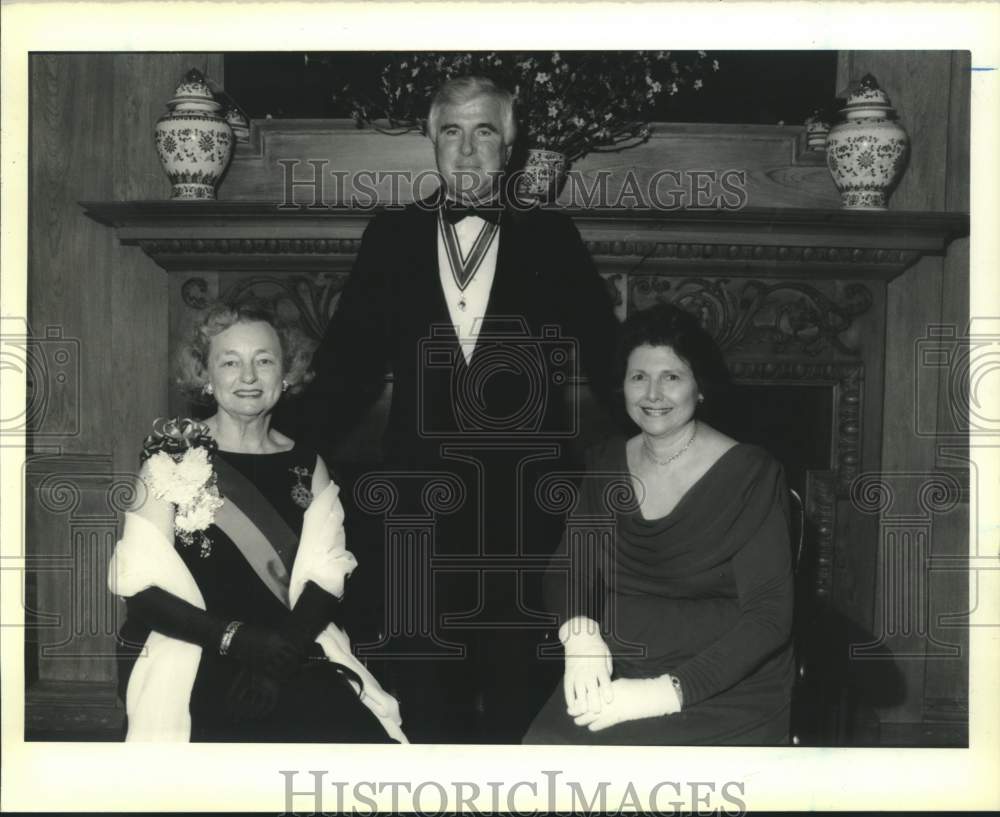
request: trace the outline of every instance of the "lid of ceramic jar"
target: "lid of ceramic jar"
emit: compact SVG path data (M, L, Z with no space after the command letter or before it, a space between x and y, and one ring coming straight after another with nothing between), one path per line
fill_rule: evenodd
M847 99L846 106L839 111L846 116L859 111L880 111L894 115L895 111L888 96L879 86L873 74L866 74L858 84L852 90Z
M222 107L216 100L202 73L196 69L191 69L182 79L176 88L174 97L167 104L168 108L191 106L209 110L217 110Z

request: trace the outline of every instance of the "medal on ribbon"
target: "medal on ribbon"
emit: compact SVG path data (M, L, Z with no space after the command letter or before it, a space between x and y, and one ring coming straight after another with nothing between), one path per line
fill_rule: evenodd
M442 211L439 211L439 224L449 265L453 278L459 290L463 292L478 270L499 228L497 224L485 222L466 257L462 255L455 227L444 218ZM463 294L458 303L459 310L465 311L466 302Z

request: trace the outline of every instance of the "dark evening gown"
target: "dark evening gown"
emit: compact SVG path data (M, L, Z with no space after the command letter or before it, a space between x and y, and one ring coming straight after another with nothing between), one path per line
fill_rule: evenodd
M615 637L605 636L614 657L613 678L647 678L669 673L681 679L684 701L681 713L625 722L595 733L576 725L567 714L561 683L536 718L523 742L547 744L771 745L787 741L793 670L791 636L793 585L788 527L788 495L781 467L764 449L741 443L728 451L694 484L667 516L647 521L640 512L634 493L616 510L612 561L615 577L595 576L597 604L562 607L570 615L587 615L611 627ZM596 450L589 467L594 474L628 476L624 439L614 439ZM601 479L586 479L576 514L601 513Z
M338 664L322 660L308 660L298 674L282 684L275 709L263 719L233 721L226 706L227 694L242 666L234 658L219 656L217 650L203 649L190 701L191 741L298 742L391 742L376 717L363 705ZM197 545L186 546L177 541L174 545L194 578L203 597L207 612L219 619L272 628L282 626L291 612L268 590L230 538L214 524L206 530L212 542L210 554L203 558ZM268 499L298 539L301 532L304 509L293 500L293 492L302 500L303 490L310 487L317 453L298 444L286 452L262 455L219 451L215 454L239 471ZM135 645L144 643L150 627L130 615L121 632L123 659L120 665L119 691L124 700L129 675L134 661ZM323 655L317 644L313 646L314 655Z

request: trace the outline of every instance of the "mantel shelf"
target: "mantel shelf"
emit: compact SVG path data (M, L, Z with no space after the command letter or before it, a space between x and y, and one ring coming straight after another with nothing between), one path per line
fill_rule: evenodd
M950 241L969 234L969 214L901 211L867 212L794 208L746 208L739 210L636 210L563 209L572 217L600 266L639 272L699 271L710 274L891 280L925 255L942 255ZM80 203L90 218L115 229L122 244L138 246L167 271L217 270L252 271L281 269L318 272L350 266L373 210L343 207L281 207L274 202L240 201L129 201Z

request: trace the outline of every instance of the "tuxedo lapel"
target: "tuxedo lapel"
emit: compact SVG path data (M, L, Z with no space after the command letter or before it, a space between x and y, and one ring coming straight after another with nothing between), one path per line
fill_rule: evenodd
M415 210L411 240L412 266L414 276L407 300L403 305L404 310L410 310L422 324L426 322L425 337L429 337L433 326L451 326L451 321L440 279L437 250L438 226L436 209L423 205ZM458 347L458 340L453 329L444 330L444 337L449 337Z
M502 219L496 271L485 315L485 319L519 316L528 317L535 273L525 222L517 214L507 211Z

